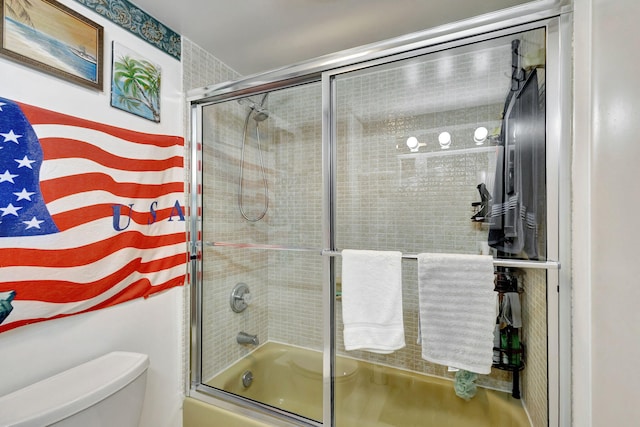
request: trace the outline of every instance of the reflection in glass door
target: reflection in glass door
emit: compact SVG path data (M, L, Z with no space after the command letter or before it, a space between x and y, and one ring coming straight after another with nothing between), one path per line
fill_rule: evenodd
M336 72L332 79L335 101L336 168L335 238L336 248L418 253L487 254L499 258L546 260L545 69L545 29L539 29L347 72ZM519 400L521 388L537 425L547 425L546 316L546 273L527 269L497 269L497 273L513 278L513 293L499 295L504 302L513 295L521 301L523 314L518 313L518 328L510 328L508 356L498 341L493 371L476 379L479 397L465 402L454 393L455 374L420 357L417 261L408 255L402 261L401 295L406 346L387 355L364 350L346 351L343 317L355 310L368 311L352 301L346 309L341 298L336 303L335 313L337 356L335 413L337 426L380 425L441 425L472 426L529 425ZM336 257L336 287L344 294L340 257ZM371 303L370 314L374 319L386 302ZM507 410L492 409L486 400L502 400ZM524 342L531 349L524 372ZM501 418L485 415L501 411Z
M310 420L322 421L322 361L323 337L321 232L322 228L321 119L320 85L316 83L204 106L202 110L203 134L202 157L202 213L201 236L203 243L201 268L202 284L201 377L203 383L216 389ZM291 375L292 369L301 372L297 378Z

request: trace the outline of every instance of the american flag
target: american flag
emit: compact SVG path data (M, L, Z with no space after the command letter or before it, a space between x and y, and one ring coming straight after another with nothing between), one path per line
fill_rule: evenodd
M110 306L139 297L145 297L184 283L187 263L184 207L183 137L146 134L85 120L0 98L0 332L35 322L77 314Z

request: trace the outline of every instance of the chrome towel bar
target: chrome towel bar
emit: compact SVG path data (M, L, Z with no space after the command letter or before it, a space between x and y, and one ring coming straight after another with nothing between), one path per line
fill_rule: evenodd
M287 247L279 245L275 245L240 243L214 242L206 242L205 246L216 247L238 248L255 249L289 251L318 253L323 256L341 256L340 250L326 250L314 248L292 247ZM519 268L540 269L560 269L560 263L556 261L542 261L513 259L497 258L493 260L494 266ZM403 253L402 258L409 260L417 260L418 253Z

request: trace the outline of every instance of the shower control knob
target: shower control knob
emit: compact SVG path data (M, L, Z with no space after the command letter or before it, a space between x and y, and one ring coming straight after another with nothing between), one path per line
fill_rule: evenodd
M253 298L250 292L246 292L243 296L243 298L242 298L245 303L245 304L250 305L252 301Z
M239 313L245 310L252 300L252 296L247 285L244 283L238 283L233 289L231 293L230 300L230 304L231 308L234 312Z

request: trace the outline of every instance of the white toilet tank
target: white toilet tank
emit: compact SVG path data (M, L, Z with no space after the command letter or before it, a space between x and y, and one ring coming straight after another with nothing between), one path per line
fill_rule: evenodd
M146 386L146 373L149 363L148 355L126 352L113 352L16 391L10 394L0 397L0 427L42 427L46 426L67 427L138 427Z

